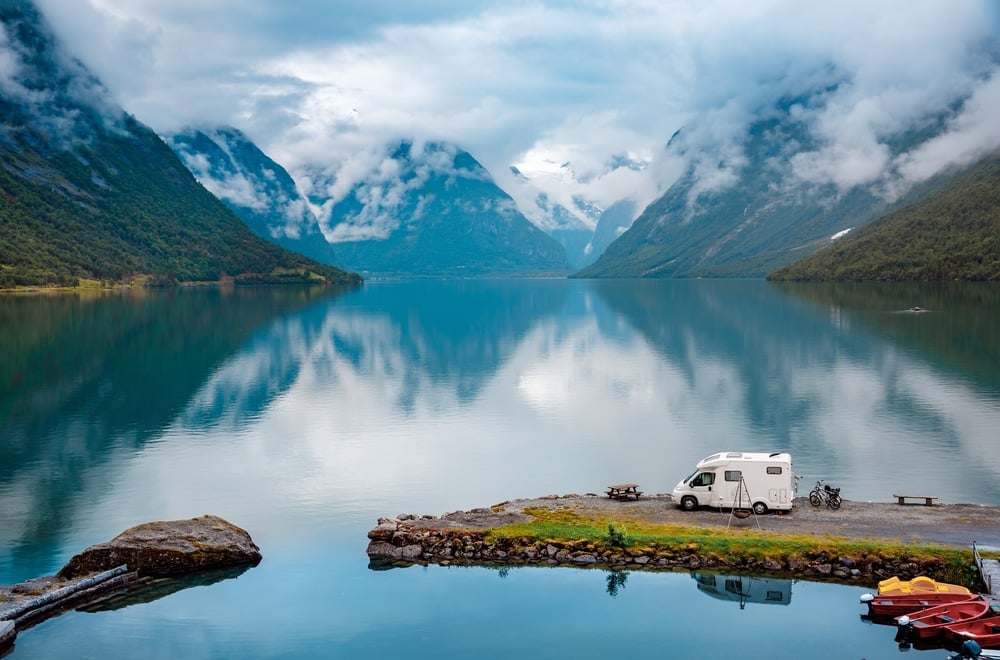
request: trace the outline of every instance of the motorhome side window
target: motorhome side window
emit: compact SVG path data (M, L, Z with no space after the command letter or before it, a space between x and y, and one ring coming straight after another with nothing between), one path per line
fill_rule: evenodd
M782 468L777 466L766 467L766 473L770 475L778 475L782 474Z
M741 470L727 470L724 477L726 481L733 482L737 482L741 480Z
M691 486L710 486L714 483L715 473L703 472L696 476L690 483Z

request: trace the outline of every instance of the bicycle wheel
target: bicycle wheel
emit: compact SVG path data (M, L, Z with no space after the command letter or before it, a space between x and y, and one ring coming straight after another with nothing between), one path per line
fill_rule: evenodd
M831 508L835 509L839 509L841 505L841 499L839 495L835 495L830 498L828 503Z
M814 490L814 491L810 492L809 496L809 500L813 507L819 507L822 502L822 498L818 492Z

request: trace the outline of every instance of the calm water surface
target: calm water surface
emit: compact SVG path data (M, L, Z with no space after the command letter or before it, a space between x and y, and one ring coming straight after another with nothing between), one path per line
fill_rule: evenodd
M726 651L748 658L887 658L899 655L891 629L860 622L859 587L758 579L742 599L686 574L633 573L616 578L601 570L448 568L368 569L365 534L381 515L439 513L550 493L598 492L610 483L632 481L648 492L669 492L700 458L719 450L789 451L806 490L817 478L842 486L846 499L887 501L899 489L937 495L944 501L1000 504L1000 288L987 286L779 286L757 281L509 281L376 282L343 294L289 288L144 292L88 297L0 297L0 584L53 573L74 553L140 522L214 513L248 529L264 553L264 562L244 574L110 611L66 613L19 635L14 658L193 657L505 658L510 657L700 657L725 629ZM911 651L922 657L946 657L944 650Z

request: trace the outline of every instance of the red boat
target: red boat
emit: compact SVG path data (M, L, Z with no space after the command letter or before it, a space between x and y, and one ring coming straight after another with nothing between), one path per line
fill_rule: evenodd
M912 593L910 594L884 594L876 596L867 595L862 597L864 602L868 603L870 615L874 617L883 617L890 618L906 614L911 615L918 611L941 605L979 599L979 596L972 594L950 593Z
M961 643L969 639L975 640L982 647L1000 647L1000 616L993 616L959 623L950 624L945 626L944 633L951 640Z
M990 603L981 599L975 599L945 604L914 612L908 615L899 616L894 619L901 631L905 631L917 639L930 639L938 636L943 633L945 626L973 620L986 616L990 609Z

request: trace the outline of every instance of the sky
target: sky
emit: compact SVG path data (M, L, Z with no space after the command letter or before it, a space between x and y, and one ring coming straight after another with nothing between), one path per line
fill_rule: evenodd
M96 73L126 110L163 135L191 125L235 125L307 187L308 172L322 171L344 183L376 167L390 145L402 139L451 142L471 152L523 207L539 189L567 207L577 195L604 207L625 197L646 205L690 165L699 167L707 189L728 185L745 159L739 142L751 120L779 98L836 84L820 104L797 109L820 146L792 158L793 176L807 182L834 183L842 190L881 181L885 190L901 190L952 163L966 163L1000 144L1000 3L996 0L846 0L818 3L784 0L363 0L35 0L66 47ZM957 103L962 108L941 137L910 153L894 156L885 145L889 137ZM684 126L687 154L680 159L664 150L672 133ZM512 164L532 182L529 191L510 170ZM639 166L614 169L616 158Z

